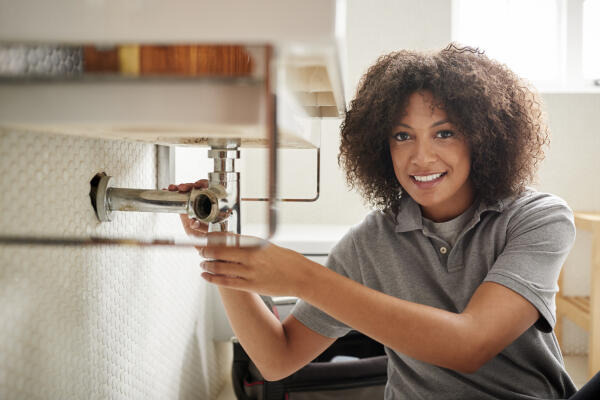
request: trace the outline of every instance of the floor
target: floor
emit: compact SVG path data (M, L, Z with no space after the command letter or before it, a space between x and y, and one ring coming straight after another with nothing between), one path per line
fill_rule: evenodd
M564 356L565 364L568 372L577 387L580 388L587 382L588 378L587 366L588 362L587 356L583 355L584 356ZM236 400L236 398L231 385L231 381L229 380L220 394L217 400Z

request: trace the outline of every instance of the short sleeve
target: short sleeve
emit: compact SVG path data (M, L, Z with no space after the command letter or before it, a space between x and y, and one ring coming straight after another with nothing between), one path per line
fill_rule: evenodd
M555 296L558 290L558 279L561 268L575 240L575 228L572 211L565 203L554 197L558 201L539 200L524 204L512 218L508 226L506 246L493 265L484 281L494 282L502 285L514 291L522 296L535 306L541 316L534 326L544 332L551 332L556 322L556 309Z
M349 332L351 328L345 324L333 318L319 309L301 299L300 298L291 313L296 319L309 328L320 334L328 337L335 338L343 336ZM326 267L342 275L355 280L357 274L351 272L353 269L359 271L358 259L352 237L352 231L350 231L333 247L326 262Z

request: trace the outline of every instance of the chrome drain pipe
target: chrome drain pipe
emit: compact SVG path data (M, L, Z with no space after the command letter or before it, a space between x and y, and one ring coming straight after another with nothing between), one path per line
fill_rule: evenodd
M90 195L97 216L100 221L111 221L114 212L145 212L186 214L203 222L209 224L209 232L231 232L240 233L240 200L239 173L235 171L235 159L239 158L239 141L229 140L210 143L211 147L208 153L209 158L214 159L214 171L208 174L208 188L193 189L189 192L183 193L160 190L155 190L120 188L111 186L111 177L103 173L97 175L92 179Z
M207 204L206 210L210 209L211 215L207 220L199 218L202 221L209 222L209 232L228 232L241 233L240 216L240 176L239 172L235 172L235 160L240 158L239 144L239 140L219 140L215 141L210 141L211 148L208 152L208 157L214 160L213 172L208 174L209 187L203 191L201 195L210 198L210 207L208 207L208 202L204 200L204 204Z

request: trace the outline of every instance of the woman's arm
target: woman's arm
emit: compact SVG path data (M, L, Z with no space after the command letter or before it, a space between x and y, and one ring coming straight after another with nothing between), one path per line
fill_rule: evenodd
M278 380L288 376L310 362L334 342L335 338L329 338L316 333L299 322L293 316L289 316L282 324L269 310L257 294L220 287L219 291L232 328L241 344L266 380Z
M232 328L236 336L265 379L270 380L277 380L287 376L299 369L311 361L333 343L336 339L323 336L306 327L290 315L282 324L273 314L258 295L254 293L219 287L219 292ZM191 236L205 236L208 230L206 225L190 218L186 215L180 215L181 221L186 233ZM168 190L173 191L187 192L193 188L205 188L209 183L205 180L200 180L196 182L169 186Z
M315 263L292 251L271 244L261 249L204 248L203 256L223 261L208 261L202 264L209 273L202 274L205 279L220 286L272 295L293 295L303 299L331 316L397 351L422 361L467 373L473 372L517 338L538 319L538 310L520 295L501 285L493 283L482 283L462 313L454 313L402 300L366 287Z
M454 313L431 307L402 300L365 287L351 280L327 270L327 273L320 273L313 286L299 295L307 301L337 319L375 339L394 350L425 362L466 373L473 373L517 338L538 319L537 309L521 296L506 287L493 283L483 283L476 291L463 313ZM336 296L327 287L336 287L336 292L343 293L343 296Z

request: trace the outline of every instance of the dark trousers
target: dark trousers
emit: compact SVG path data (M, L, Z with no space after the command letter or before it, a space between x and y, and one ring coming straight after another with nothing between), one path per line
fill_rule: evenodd
M570 400L596 400L600 399L600 372L599 372L589 381L577 392L568 399Z

